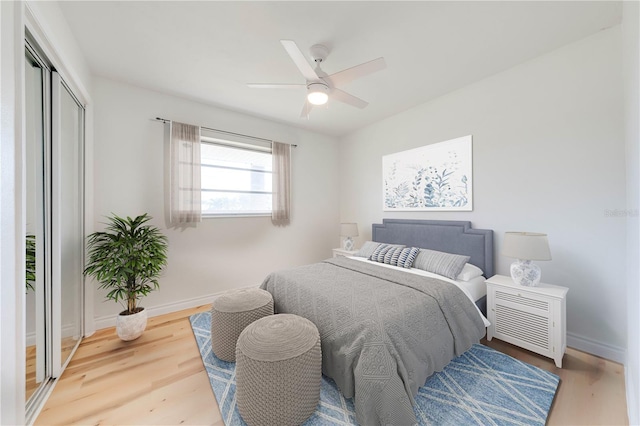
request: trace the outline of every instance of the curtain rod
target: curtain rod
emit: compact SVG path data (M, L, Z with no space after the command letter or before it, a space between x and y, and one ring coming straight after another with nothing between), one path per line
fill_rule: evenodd
M269 142L273 142L273 140L258 137L237 133L231 132L223 130L211 128L203 126L199 126L203 129L213 131L230 135L243 137L263 141ZM166 124L172 121L167 119L156 117L155 120L160 121ZM294 144L288 144L294 148L298 145Z

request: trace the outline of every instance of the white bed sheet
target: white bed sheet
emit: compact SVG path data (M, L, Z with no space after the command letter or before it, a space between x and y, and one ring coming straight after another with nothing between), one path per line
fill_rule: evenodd
M473 303L482 319L486 328L491 324L485 316L484 316L475 303L475 301L485 296L486 294L486 288L485 279L483 276L477 277L469 281L460 281L452 280L441 275L415 268L408 268L400 267L373 261L362 257L351 256L347 256L348 258L380 266L402 271L407 273L439 279L443 281L448 282L460 288Z
M479 276L467 281L454 280L458 285L462 286L468 290L472 298L472 300L477 301L486 295L486 278L483 276ZM436 277L440 278L444 278L448 280L446 277L438 276Z

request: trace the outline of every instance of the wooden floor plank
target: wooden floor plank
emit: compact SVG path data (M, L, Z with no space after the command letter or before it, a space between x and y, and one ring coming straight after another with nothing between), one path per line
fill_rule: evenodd
M119 425L125 424L146 425L205 424L219 426L224 425L195 341L188 318L192 314L209 310L209 305L151 318L143 336L132 342L123 342L117 337L113 328L99 331L83 341L36 421L35 425L68 425L72 424ZM628 425L624 380L624 368L619 364L571 349L567 350L562 369L556 368L552 360L494 339L483 343L511 356L559 375L561 382L551 410L548 425Z

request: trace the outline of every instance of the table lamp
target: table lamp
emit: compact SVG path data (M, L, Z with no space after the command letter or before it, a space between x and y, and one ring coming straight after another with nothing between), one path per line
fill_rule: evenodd
M525 286L536 286L540 283L541 275L541 269L531 261L536 260L551 260L550 250L546 234L525 232L505 232L501 254L507 257L516 258L517 260L511 264L510 271L513 281L518 284Z
M341 223L341 237L345 237L344 244L343 248L348 251L353 251L354 243L352 237L358 236L358 229L356 223Z

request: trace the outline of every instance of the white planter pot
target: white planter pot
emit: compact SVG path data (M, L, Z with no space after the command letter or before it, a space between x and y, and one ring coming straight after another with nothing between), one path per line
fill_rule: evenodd
M116 331L119 338L125 341L129 341L134 340L141 336L146 327L147 321L147 311L143 308L141 311L131 315L127 315L119 314L116 320Z

